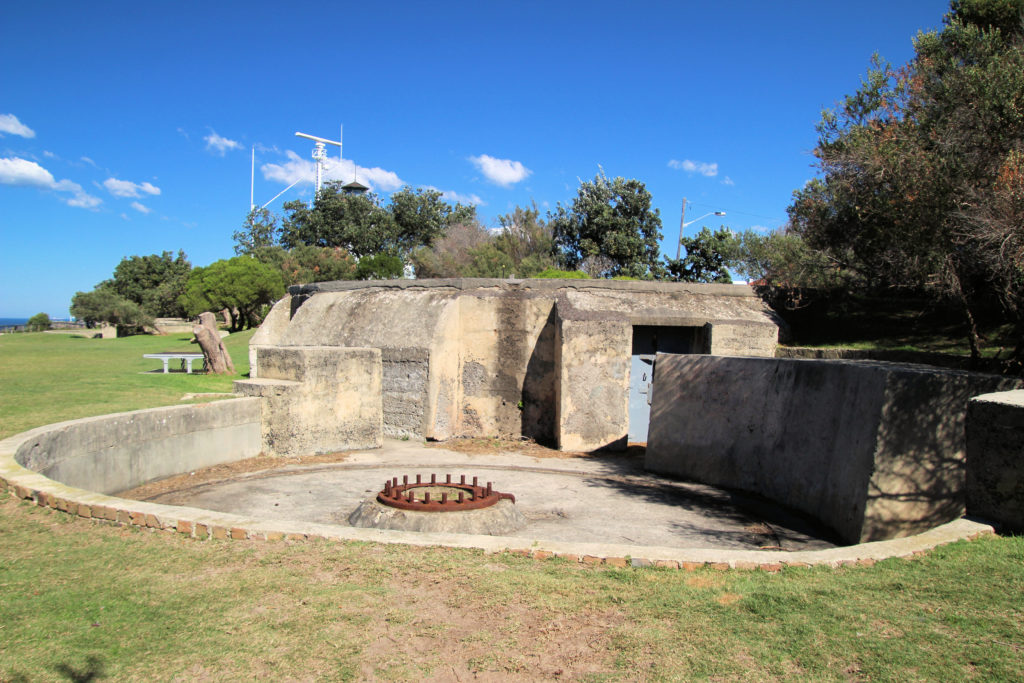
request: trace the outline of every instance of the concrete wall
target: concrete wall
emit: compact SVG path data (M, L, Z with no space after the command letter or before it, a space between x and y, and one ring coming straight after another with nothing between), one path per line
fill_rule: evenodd
M201 468L255 456L261 452L259 402L254 399L235 399L202 404L152 409L77 420L41 428L28 433L32 438L22 443L15 454L15 461L22 466L69 486L110 494L130 489L150 481Z
M300 455L319 454L353 449L381 447L383 431L382 392L382 358L380 349L323 347L283 347L261 346L257 354L261 377L257 379L235 381L235 392L261 399L263 449L277 455Z
M1006 392L985 394L971 399L968 408L967 439L967 512L998 523L1010 531L1024 532L1024 389Z
M649 442L645 464L649 470L727 487L755 492L805 512L833 528L846 542L863 542L910 535L961 516L965 505L965 422L968 400L979 393L1018 387L1022 382L994 376L873 362L795 360L659 355L656 367Z
M424 367L388 368L383 410L386 433L442 440L462 436L522 436L583 451L623 444L628 422L628 373L632 324L703 328L716 353L772 356L779 331L774 316L747 286L607 281L524 280L520 281L476 279L322 283L290 288L290 296L279 302L250 343L253 377L265 377L259 356L260 348L308 346L378 348L386 359L408 354L424 358L427 375L425 395L409 383ZM613 344L616 356L604 373L574 377L598 356L610 360L607 332L623 336ZM589 412L603 424L584 426L582 409L595 391L608 396L599 408ZM414 395L423 401L422 416L411 411ZM581 338L589 328L598 336L591 341ZM603 319L605 325L576 324ZM593 380L604 383L599 387L581 383Z
M429 354L421 349L409 349L395 348L382 351L382 391L383 435L391 438L418 437L426 432L426 415L429 375Z

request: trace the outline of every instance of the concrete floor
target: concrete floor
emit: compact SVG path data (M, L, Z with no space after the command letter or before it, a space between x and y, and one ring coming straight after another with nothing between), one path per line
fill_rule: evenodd
M496 490L514 494L528 525L513 536L522 539L611 543L688 548L813 550L834 547L832 534L804 517L756 497L650 475L642 470L642 457L592 456L581 458L543 458L507 453L469 455L409 442L387 440L383 449L356 452L341 463L290 467L248 474L163 493L147 500L160 503L189 506L265 519L347 525L347 516L365 499L374 496L390 477L425 475L478 476L481 483L492 482Z

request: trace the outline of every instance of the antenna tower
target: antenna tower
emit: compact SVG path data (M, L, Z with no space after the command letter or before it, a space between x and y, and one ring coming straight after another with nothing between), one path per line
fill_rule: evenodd
M337 141L333 141L323 138L299 132L295 132L296 136L308 139L314 141L314 148L312 152L312 157L316 163L316 183L314 199L319 193L322 183L322 176L324 164L327 158L326 145L330 144L339 147L339 160L342 144L341 140Z

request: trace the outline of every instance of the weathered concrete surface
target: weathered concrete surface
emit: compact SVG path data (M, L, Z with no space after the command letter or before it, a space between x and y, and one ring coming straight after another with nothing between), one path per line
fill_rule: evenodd
M626 446L628 427L628 412L631 332L629 324L623 320L581 319L562 319L558 328L556 365L558 373L558 398L556 420L560 427L557 444L561 450L590 451L600 449L623 450Z
M650 475L642 470L642 457L614 454L569 458L540 458L510 453L463 454L415 443L386 440L382 449L352 453L341 463L289 467L191 486L159 495L153 501L215 510L259 518L345 525L352 524L351 513L381 489L384 481L393 477L422 475L426 481L431 474L474 477L516 497L515 507L526 521L522 527L500 535L531 541L571 541L704 548L756 549L765 546L793 551L832 547L834 539L820 536L821 527L758 497ZM474 533L451 526L431 529L410 526L405 529L425 532ZM418 513L439 520L447 514Z
M363 501L349 516L347 521L352 527L385 529L403 531L496 535L505 536L512 535L526 525L527 521L514 503L508 500L502 500L490 507L474 510L434 513L399 509L381 504L374 496Z
M279 302L251 341L253 377L264 377L257 350L265 346L313 346L381 348L385 370L384 426L387 433L443 440L461 436L524 436L543 442L588 450L621 443L628 417L627 393L631 327L637 324L708 329L709 351L772 356L778 334L777 319L746 286L606 281L467 279L321 283L290 288L290 296ZM567 382L556 365L556 357L563 359L563 369L584 366L588 359L573 357L574 352L591 353L603 340L588 345L574 338L575 348L559 349L562 319L578 322L580 331L597 319L616 326L623 336L620 348L627 369L624 380L618 371L608 373L606 386L593 387ZM578 420L580 414L564 404L582 405L591 391L623 394L605 430L560 422L557 416ZM400 356L423 358L421 366L386 367ZM422 412L412 410L413 395L422 401ZM418 377L426 372L425 394ZM563 397L558 391L583 393Z
M183 472L251 457L260 454L260 403L254 399L235 399L202 404L170 407L116 414L70 421L27 432L13 457L20 465L66 485L106 493L130 489L147 482Z
M835 530L846 542L855 543L911 535L959 517L965 506L964 428L968 399L982 392L1021 386L1021 381L992 376L873 362L795 360L658 355L646 465L650 470L754 492L808 513Z
M967 438L967 513L993 521L1011 531L1024 531L1024 389L1006 392L985 394L972 398L968 407Z
M382 363L380 349L321 347L277 347L265 345L258 348L257 357L261 378L234 382L237 393L260 398L262 407L262 437L264 450L279 455L305 455L379 446L383 435L382 404Z

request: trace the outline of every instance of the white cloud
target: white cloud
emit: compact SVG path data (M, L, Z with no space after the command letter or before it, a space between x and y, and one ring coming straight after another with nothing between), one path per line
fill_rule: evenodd
M668 167L684 171L688 173L699 173L707 177L715 177L718 173L718 167L717 163L709 163L693 161L688 159L681 161L673 159L668 162Z
M90 165L94 167L98 168L97 164L91 158L84 156L80 157L81 161Z
M27 138L35 138L35 132L27 126L21 123L15 115L11 114L0 114L0 135L5 134L9 134Z
M498 159L485 154L473 157L469 157L469 161L473 163L488 180L503 187L508 187L523 180L533 172L520 162L507 159Z
M389 192L397 189L405 184L397 174L378 167L370 168L355 165L353 161L346 159L326 160L324 171L324 180L338 180L347 182L355 177L373 190ZM265 179L288 185L298 182L305 183L314 183L316 175L315 162L303 158L289 149L285 153L287 160L282 164L263 164L261 170Z
M729 186L733 186L736 184L735 183L730 177L726 176L721 182L725 185Z
M137 211L144 214L148 214L152 212L152 210L139 202L135 201L131 202L130 206Z
M148 182L144 182L140 184L125 180L121 180L111 177L103 182L103 186L113 195L117 197L128 198L137 198L141 197L140 192L152 195L160 195L162 190Z
M479 206L486 205L486 202L476 194L463 194L453 191L445 191L433 186L426 186L426 189L432 190L441 193L441 198L449 202L457 202L466 205L475 205Z
M215 132L211 130L211 134L203 138L207 144L206 149L222 156L228 151L242 149L241 143L233 140L222 137Z
M69 193L71 197L61 197L62 201L73 207L86 208L94 208L103 202L100 199L86 193L80 185L69 180L56 181L50 172L35 162L15 157L16 158L0 158L0 184L33 187L53 190L57 192Z
M53 188L55 180L51 173L35 162L15 157L16 158L0 158L0 184L19 186L30 186L48 188Z

